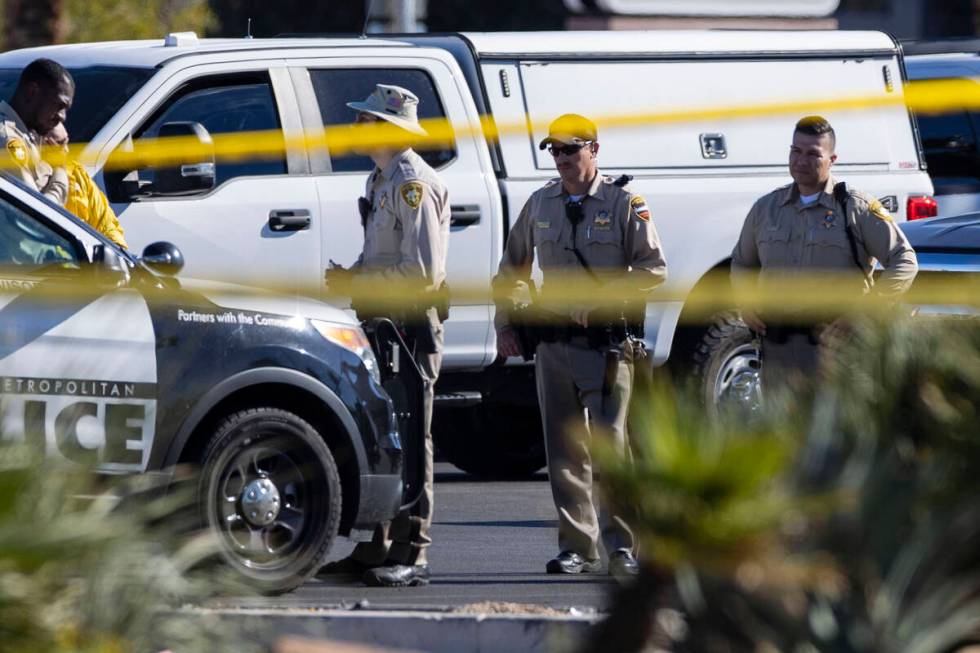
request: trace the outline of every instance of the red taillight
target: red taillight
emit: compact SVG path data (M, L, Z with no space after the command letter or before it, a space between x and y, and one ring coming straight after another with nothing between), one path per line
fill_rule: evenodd
M938 205L934 197L923 195L918 196L909 196L907 203L907 220L913 220L934 217L938 214Z

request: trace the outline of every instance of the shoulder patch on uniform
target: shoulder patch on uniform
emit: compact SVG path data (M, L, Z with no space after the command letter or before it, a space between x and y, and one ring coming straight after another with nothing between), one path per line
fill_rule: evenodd
M644 198L640 195L635 195L630 201L630 206L638 219L644 222L648 222L650 218L650 211Z
M869 202L868 209L870 214L879 219L890 222L894 220L893 219L890 213L882 204L878 199L874 199Z
M406 158L403 158L398 165L400 171L408 180L416 179L418 175L416 168L410 160Z
M20 139L15 137L8 140L6 144L7 149L11 156L17 163L22 165L27 162L27 149L25 143Z
M408 206L414 210L418 208L422 201L424 193L424 187L422 183L418 181L410 181L401 185L400 190L401 196Z

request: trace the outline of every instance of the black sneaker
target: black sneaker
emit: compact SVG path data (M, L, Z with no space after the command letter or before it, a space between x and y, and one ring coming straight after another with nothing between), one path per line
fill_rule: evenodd
M358 561L351 557L347 557L340 560L330 562L324 565L315 575L316 578L324 580L360 579L366 572L375 567Z
M600 570L601 564L600 559L587 560L575 552L569 551L562 551L558 556L549 561L546 566L547 573L554 574L571 574L596 572Z
M362 580L366 585L374 587L414 587L428 585L430 577L428 565L415 565L392 564L368 570L363 576Z
M630 580L639 575L639 566L634 556L629 551L623 550L617 550L610 555L608 567L609 574L620 581Z

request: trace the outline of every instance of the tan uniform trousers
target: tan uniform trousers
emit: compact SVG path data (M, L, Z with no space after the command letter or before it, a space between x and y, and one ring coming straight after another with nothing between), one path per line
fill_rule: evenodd
M791 333L777 340L766 336L761 337L762 371L762 384L765 392L802 391L812 386L818 372L821 349L819 344L808 333Z
M628 455L625 425L632 384L632 365L628 353L619 363L614 385L609 396L603 397L602 388L605 375L605 359L602 351L588 348L585 338L579 337L567 342L541 343L536 350L536 378L545 436L548 469L554 501L559 515L559 549L573 551L588 559L598 559L600 534L607 553L620 549L632 552L634 547L633 534L621 518L598 508L599 494L593 483L596 473L590 451L592 435L610 438L623 455Z
M375 529L372 541L358 544L350 556L354 559L369 566L378 566L387 562L408 565L427 565L426 552L432 541L430 534L433 513L434 451L431 429L434 400L434 386L438 377L443 354L444 328L440 323L435 329L437 353L416 355L416 359L427 382L424 397L424 455L423 492L418 502L409 510L400 512L391 522L382 523Z

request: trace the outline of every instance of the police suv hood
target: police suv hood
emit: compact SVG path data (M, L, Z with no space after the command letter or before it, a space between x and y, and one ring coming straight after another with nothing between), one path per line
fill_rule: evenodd
M969 250L980 253L980 212L945 218L936 218L903 223L899 225L916 251L934 251L941 250L965 252Z
M180 277L181 288L201 294L212 302L223 308L326 321L339 324L358 325L357 321L348 311L321 301L297 295L286 295L251 286Z

